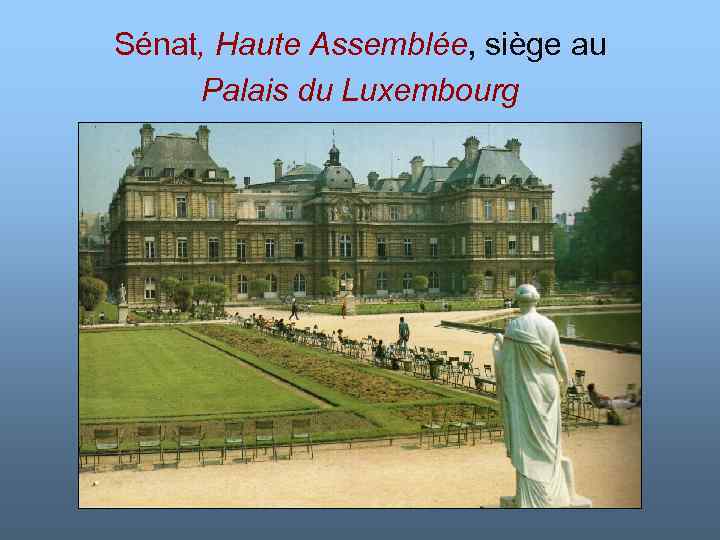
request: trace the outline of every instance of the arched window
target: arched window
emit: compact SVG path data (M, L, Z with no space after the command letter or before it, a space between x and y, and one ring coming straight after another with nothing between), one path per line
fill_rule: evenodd
M293 283L293 289L295 293L306 293L306 283L305 276L301 273L299 273L294 276Z
M272 274L267 274L266 279L269 283L270 287L269 288L269 292L274 293L278 292L278 280L276 275Z
M344 234L340 236L340 257L352 257L352 244L350 235Z
M494 277L492 272L488 270L488 271L485 272L484 279L484 288L487 290L493 290L494 288Z
M238 278L238 293L241 294L248 294L248 278L244 274L240 274Z
M517 272L513 271L510 271L508 277L508 287L512 289L518 288L517 287Z
M345 292L347 289L347 280L352 279L352 274L351 274L347 272L343 272L340 276L340 281L339 285L340 289L341 292Z
M428 284L429 289L438 289L440 288L439 281L439 276L438 272L429 272L428 279L429 283Z
M376 289L379 291L387 291L387 286L388 282L386 274L384 271L380 271L377 275L376 282Z
M144 298L147 300L156 299L156 283L154 277L146 277L145 279Z
M403 274L403 288L404 290L408 290L412 289L412 274L408 272L407 272Z

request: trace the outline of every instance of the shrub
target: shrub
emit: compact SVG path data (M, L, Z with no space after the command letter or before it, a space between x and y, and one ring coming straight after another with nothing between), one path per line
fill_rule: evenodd
M211 294L209 282L199 282L201 283L196 283L193 287L192 297L194 302L198 303L203 302L209 302Z
M337 277L331 276L326 276L319 279L318 284L318 293L325 297L330 296L334 296L339 290L339 281Z
M270 283L267 279L258 278L251 281L248 286L249 296L259 298L263 296L265 292L268 292L270 288Z
M79 277L92 277L94 272L92 261L89 257L80 257L79 262Z
M209 287L208 291L209 295L208 299L209 303L213 305L217 310L223 307L225 302L226 296L226 289L223 283L209 283Z
M475 297L478 297L481 293L484 280L483 276L480 274L471 274L466 277L466 282L469 289L473 293Z
M553 271L549 270L543 270L538 273L537 278L539 284L543 292L546 294L550 293L552 291L555 281L555 275Z
M84 276L79 279L79 303L88 311L94 310L100 303L106 299L107 291L107 285L104 281L92 277Z
M427 276L421 275L415 275L412 280L413 289L423 291L428 288L429 280Z
M181 282L175 289L174 294L173 301L177 307L179 309L183 312L187 312L190 308L192 304L193 294L193 289L190 284Z
M613 273L613 281L618 284L627 285L631 284L635 282L635 277L634 273L630 270L618 270Z
M166 301L173 305L177 305L175 301L175 293L180 282L177 278L170 276L163 278L160 282L160 288L161 292L165 295Z

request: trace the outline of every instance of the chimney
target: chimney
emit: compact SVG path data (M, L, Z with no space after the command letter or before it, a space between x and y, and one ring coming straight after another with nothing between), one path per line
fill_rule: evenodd
M154 138L154 130L150 123L145 123L140 130L141 140L141 145L140 147L142 151L153 142Z
M210 150L209 149L209 135L210 131L206 125L200 125L196 133L196 138L201 147L206 151Z
M447 165L447 166L452 168L454 169L458 167L460 163L460 161L457 157L453 157L448 160Z
M247 188L250 186L251 178L250 176L245 176L243 179L244 187Z
M413 182L417 181L420 177L422 173L424 161L421 156L414 156L410 162L411 170L411 176Z
M467 138L463 146L465 147L465 162L474 162L479 154L479 141L476 137L472 136Z
M378 172L372 171L367 175L368 182L370 189L374 189L377 181L379 178Z
M520 149L521 145L520 141L516 138L511 138L505 143L505 148L513 153L516 157L520 158Z
M283 176L282 171L283 161L278 158L273 162L274 168L274 173L275 181L277 181Z

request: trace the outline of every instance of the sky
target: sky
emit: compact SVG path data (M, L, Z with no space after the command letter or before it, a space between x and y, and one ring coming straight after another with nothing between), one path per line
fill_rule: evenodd
M607 175L611 166L620 159L623 149L641 141L641 124L489 124L475 123L429 124L385 123L379 124L327 123L317 124L295 123L229 124L209 123L210 134L209 147L211 156L220 167L227 167L240 186L244 176L250 176L252 183L274 180L273 160L283 159L285 169L296 163L310 162L322 168L334 137L341 161L351 172L358 183L367 183L367 173L374 170L384 177L410 170L409 162L415 154L422 156L426 164L444 165L453 155L461 159L464 154L463 141L472 134L479 139L481 146L492 145L503 148L508 138L518 138L522 144L520 155L523 162L546 184L552 184L555 191L553 202L553 213L576 212L586 205L590 192L590 177ZM106 212L111 198L126 167L132 163L131 151L140 144L139 130L142 124L83 123L79 131L79 207L87 212ZM152 123L156 135L177 132L193 137L198 124Z

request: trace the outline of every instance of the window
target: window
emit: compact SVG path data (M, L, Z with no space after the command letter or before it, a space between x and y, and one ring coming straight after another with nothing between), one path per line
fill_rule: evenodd
M408 238L407 238L403 240L404 249L404 253L405 257L413 257L412 240Z
M155 215L154 208L154 195L143 195L142 199L143 209L143 217L151 217Z
M390 219L393 221L399 221L400 219L400 207L398 206L390 206Z
M195 178L195 169L189 168L185 170L185 176L188 178Z
M508 279L508 287L512 289L516 288L517 286L517 273L513 271L512 270L509 274Z
M156 286L155 279L152 277L145 278L144 298L147 300L156 299Z
M186 275L182 272L178 274L178 281L182 282L186 280Z
M238 293L244 295L248 294L248 278L244 274L240 274L238 278Z
M265 219L266 217L266 208L264 204L260 204L256 205L256 219L261 220Z
M540 251L540 239L539 235L533 235L531 238L532 252L536 253Z
M438 258L438 239L436 238L430 238L430 256L434 258Z
M208 197L207 201L208 205L208 218L215 218L219 217L217 209L217 197L213 195Z
M275 256L275 240L273 239L266 239L265 242L265 257L268 258L274 258Z
M454 256L456 255L456 246L455 237L452 237L451 240L451 255Z
M300 238L295 240L294 250L295 252L295 258L298 259L303 259L304 257L304 239Z
M247 256L247 244L246 240L242 239L241 240L237 240L236 245L236 257L238 261L242 261L246 260Z
M175 169L173 168L165 168L163 172L163 176L169 178L174 178L175 174Z
M465 218L466 214L466 201L461 201L459 207L459 213L458 217L462 219Z
M187 217L187 195L176 195L176 217L183 218Z
M216 283L220 282L220 280L216 274L210 274L209 277L209 282L212 283Z
M439 273L434 271L429 273L428 278L429 283L428 284L429 289L433 289L437 290L440 288L439 281Z
M487 220L491 220L492 218L492 202L488 200L484 202L484 219Z
M215 169L208 169L207 174L208 179L215 179L216 177L216 173Z
M352 257L352 244L350 235L344 234L340 236L340 257Z
M456 289L456 276L455 272L451 272L450 277L450 281L451 285L450 286L452 291L455 291Z
M184 259L188 258L188 243L187 238L183 237L178 237L176 244L176 254L177 258Z
M513 221L517 219L517 202L514 200L508 200L507 203L508 216L508 220L509 220Z
M508 238L508 255L517 255L517 239L516 235L509 235Z
M285 208L285 219L288 220L293 220L294 218L294 206L292 205L286 205Z
M493 256L493 244L492 237L488 236L486 236L484 240L484 254L486 258L489 258Z
M146 259L154 259L156 255L155 237L145 237L144 242L144 255Z
M379 291L386 291L387 289L387 278L385 272L381 271L382 272L378 272L376 280L376 289Z
M382 235L377 238L377 254L378 258L385 258L387 257L386 248L386 244L385 239Z
M461 255L466 255L466 237L464 236L463 235L460 239L460 247Z
M403 280L402 278L403 285L403 289L406 290L411 290L412 288L412 274L408 272L407 272L403 274Z
M306 289L306 283L305 276L301 273L299 273L294 276L293 281L293 291L296 293L305 293Z
M340 276L340 280L339 287L341 292L345 292L347 290L348 280L352 280L352 274L351 274L347 272L343 272Z
M532 221L539 221L540 219L540 208L537 206L532 206L531 211L531 215Z
M334 231L330 233L330 254L331 258L336 256L337 244L337 238L336 231L335 233Z
M208 238L208 256L210 260L218 260L220 252L219 251L219 238Z
M143 176L147 178L152 177L153 170L149 167L145 167L144 169L143 167Z
M273 293L277 293L278 289L278 280L276 275L272 274L267 274L266 279L269 283L270 287L269 288L269 292Z
M492 272L491 271L487 271L485 272L484 281L484 288L489 291L494 289L494 277Z

